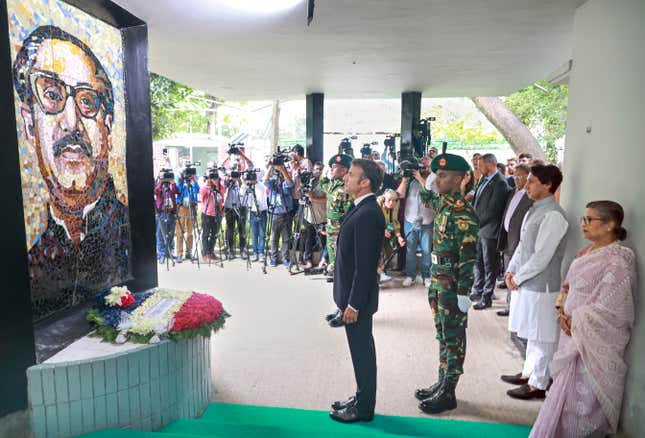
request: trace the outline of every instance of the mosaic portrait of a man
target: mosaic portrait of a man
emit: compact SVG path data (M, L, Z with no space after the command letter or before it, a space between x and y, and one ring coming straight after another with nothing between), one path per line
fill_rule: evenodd
M47 24L33 27L17 49L13 66L19 136L26 144L21 153L27 163L32 156L32 165L21 163L31 290L35 320L41 319L52 313L90 299L103 288L122 283L129 278L129 256L130 244L127 193L125 186L125 147L123 126L116 130L116 123L124 123L123 115L116 116L117 109L123 110L123 96L119 105L115 105L115 89L108 71L90 45L87 36L93 22L88 21L81 32L86 42L55 25ZM118 175L120 190L115 187L115 174ZM78 15L83 12L65 6Z

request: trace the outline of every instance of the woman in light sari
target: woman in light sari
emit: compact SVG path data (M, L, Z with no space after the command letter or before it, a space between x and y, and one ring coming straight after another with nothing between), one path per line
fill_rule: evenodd
M616 431L621 409L627 365L625 361L625 350L630 338L634 321L634 306L633 291L635 279L635 257L633 251L617 243L626 238L626 230L621 226L624 215L621 205L611 201L596 201L588 204L581 222L583 236L593 243L579 251L569 270L562 288L562 298L556 307L561 330L558 348L550 367L554 381L530 435L532 438L561 437L602 437Z

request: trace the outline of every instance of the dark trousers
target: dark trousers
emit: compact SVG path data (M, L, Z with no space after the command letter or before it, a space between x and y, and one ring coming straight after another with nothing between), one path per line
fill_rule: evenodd
M214 248L218 235L221 223L221 217L212 216L202 213L202 237L202 255L214 255Z
M359 313L359 317L356 323L346 325L345 329L351 355L357 387L356 398L356 404L358 411L362 414L373 414L376 402L377 370L375 346L372 331L373 314L363 315Z
M325 244L323 237L317 230L316 225L306 222L306 226L304 234L304 258L305 262L312 261L314 251L321 251Z
M499 269L499 255L497 249L497 239L492 239L479 237L477 243L477 262L474 269L474 274L473 293L481 294L485 296L492 296Z
M283 262L289 260L288 252L289 250L289 242L291 231L291 220L292 216L289 212L284 214L274 214L272 221L271 234L271 259L275 261L279 260L279 241L282 236L282 242L281 253Z
M239 235L239 242L240 252L242 252L246 246L246 208L239 208L237 212L236 209L229 208L225 209L226 229L226 236L228 251L229 253L234 254L235 250L235 232L236 228Z

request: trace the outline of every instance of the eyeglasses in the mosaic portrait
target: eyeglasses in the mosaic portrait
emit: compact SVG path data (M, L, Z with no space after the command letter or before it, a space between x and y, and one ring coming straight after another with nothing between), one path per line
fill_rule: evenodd
M77 108L83 117L93 119L98 113L102 101L98 91L95 90L88 85L70 86L62 80L51 74L40 71L33 71L30 75L30 84L33 92L40 107L45 114L52 115L61 113L64 109L68 98L73 97Z

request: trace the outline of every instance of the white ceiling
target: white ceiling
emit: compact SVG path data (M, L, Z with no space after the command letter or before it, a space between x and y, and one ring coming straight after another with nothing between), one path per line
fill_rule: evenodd
M545 77L572 58L573 17L575 8L585 0L316 0L315 18L310 27L306 27L306 0L289 11L272 15L255 15L236 11L225 5L226 0L115 0L119 4L148 23L150 70L220 98L253 100L301 98L307 93L322 92L329 98L368 98L399 97L402 91L422 91L426 97L505 95Z

